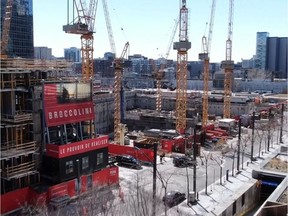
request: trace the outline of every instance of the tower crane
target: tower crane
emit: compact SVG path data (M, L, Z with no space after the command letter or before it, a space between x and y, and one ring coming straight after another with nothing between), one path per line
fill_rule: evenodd
M208 103L209 79L209 65L210 57L209 59L211 45L212 37L214 22L216 4L216 0L212 0L212 4L210 18L209 28L208 39L208 44L205 34L202 38L202 47L203 53L199 53L199 59L204 61L204 65L203 82L204 82L203 97L202 124L202 128L205 128L207 124L208 120Z
M109 12L106 0L102 0L102 2L105 18L107 30L109 38L110 45L111 49L111 52L116 55L116 49L114 39L113 33L110 20Z
M12 14L13 0L7 0L6 5L5 13L3 21L2 29L1 46L1 58L7 58L7 50L9 37Z
M187 62L188 56L187 52L191 47L191 42L188 41L188 10L186 6L186 0L180 0L180 5L179 28L179 42L175 42L172 49L177 50L177 60L176 83L177 83L176 90L176 131L181 134L185 133L186 127L186 122L187 100Z
M164 76L164 69L166 65L166 62L170 53L171 48L176 32L179 22L179 17L175 20L175 24L172 31L167 49L165 55L165 57L164 62L161 63L160 70L157 70L157 66L155 69L156 83L157 90L156 103L156 111L160 112L162 109L162 97L161 86L161 82Z
M115 59L114 62L115 74L114 93L114 140L116 143L120 143L120 135L122 125L121 124L121 117L123 110L120 109L123 109L123 99L121 99L122 83L122 76L124 65L124 58L126 54L129 47L129 42L126 42L126 43L123 49L120 57Z
M90 0L87 8L85 0L73 0L72 11L72 21L70 21L69 12L70 8L69 4L69 0L67 0L67 25L63 25L63 29L66 33L75 34L81 34L81 43L82 65L82 71L83 79L88 79L93 78L94 74L93 61L93 50L94 52L93 43L94 38L93 36L94 30L95 16L98 3L98 0ZM75 17L75 10L77 15Z
M234 68L234 61L232 61L232 41L233 21L234 1L235 0L229 0L229 8L228 27L228 38L226 41L226 57L225 61L222 61L222 67L224 70L225 75L224 76L224 102L223 117L226 118L230 118L231 106L231 93L232 95L231 88L232 76L232 72Z

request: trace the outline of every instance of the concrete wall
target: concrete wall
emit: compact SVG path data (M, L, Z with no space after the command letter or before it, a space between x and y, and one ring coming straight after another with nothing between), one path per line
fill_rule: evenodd
M232 216L243 215L256 206L260 198L260 189L261 188L257 187L257 183L255 180L255 183L250 186L246 191L241 194L235 194L235 198L231 196L231 200L227 200L227 202L231 202L227 209L220 214L218 215L223 216Z

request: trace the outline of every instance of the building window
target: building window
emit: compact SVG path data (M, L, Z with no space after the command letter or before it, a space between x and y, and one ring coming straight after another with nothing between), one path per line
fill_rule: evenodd
M242 207L245 203L245 192L242 196Z
M73 171L73 161L67 161L66 164L66 174L72 173Z
M233 206L233 216L236 212L236 201L234 201Z
M87 169L89 166L89 157L87 156L88 157L83 157L82 160L82 170Z
M99 165L103 163L103 153L98 153L97 156L97 165Z

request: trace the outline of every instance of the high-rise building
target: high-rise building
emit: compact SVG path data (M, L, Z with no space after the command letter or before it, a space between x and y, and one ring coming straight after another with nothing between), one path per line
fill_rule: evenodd
M80 49L79 49L75 47L72 47L64 49L64 58L67 60L74 62L80 62L81 60Z
M286 37L268 37L267 42L266 66L265 68L270 72L272 72L274 77L277 78L287 78L287 52L287 48L288 42L287 44L288 38Z
M32 0L23 0L19 1L13 1L12 14L8 41L7 52L8 57L13 57L32 58L34 57L33 24L33 11ZM3 23L6 9L7 0L1 0L1 21L0 25L1 33L2 38Z
M35 59L50 60L52 59L52 49L47 47L34 47L34 57Z
M265 69L266 61L266 56L267 42L267 38L269 35L269 33L267 32L257 32L256 45L256 52L255 67L259 69Z

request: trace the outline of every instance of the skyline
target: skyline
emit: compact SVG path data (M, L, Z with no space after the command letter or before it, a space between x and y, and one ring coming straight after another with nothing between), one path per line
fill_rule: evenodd
M176 19L179 13L179 0L170 1L169 6L165 0L159 0L156 2L152 0L138 0L136 4L131 4L132 0L123 0L120 2L116 0L107 0L111 23L116 49L116 55L119 56L126 42L129 41L130 45L130 55L137 54L141 54L146 57L156 59L165 55ZM232 59L235 63L241 61L241 59L251 59L256 53L256 32L268 32L270 37L288 37L288 17L287 13L288 9L288 0L282 0L273 1L265 0L255 0L253 1L243 0L241 1L234 1L234 16L232 42ZM57 57L64 57L64 48L74 47L81 48L80 35L74 35L65 33L62 29L63 25L67 24L67 16L66 1L59 1L53 0L49 1L39 0L33 2L34 28L34 46L46 46L52 49L52 54ZM192 44L192 48L188 52L188 61L198 61L198 55L201 51L201 39L206 28L206 36L208 36L209 23L206 27L206 24L210 20L211 0L206 0L194 2L187 0L187 5L189 12L189 40ZM219 62L225 59L225 49L228 30L228 11L229 1L217 0L216 7L210 55L211 62ZM102 58L105 52L111 51L103 10L102 1L99 1L96 14L94 31L94 58ZM177 60L177 51L171 47L169 59ZM179 41L177 30L173 42ZM51 16L51 12L56 15Z

